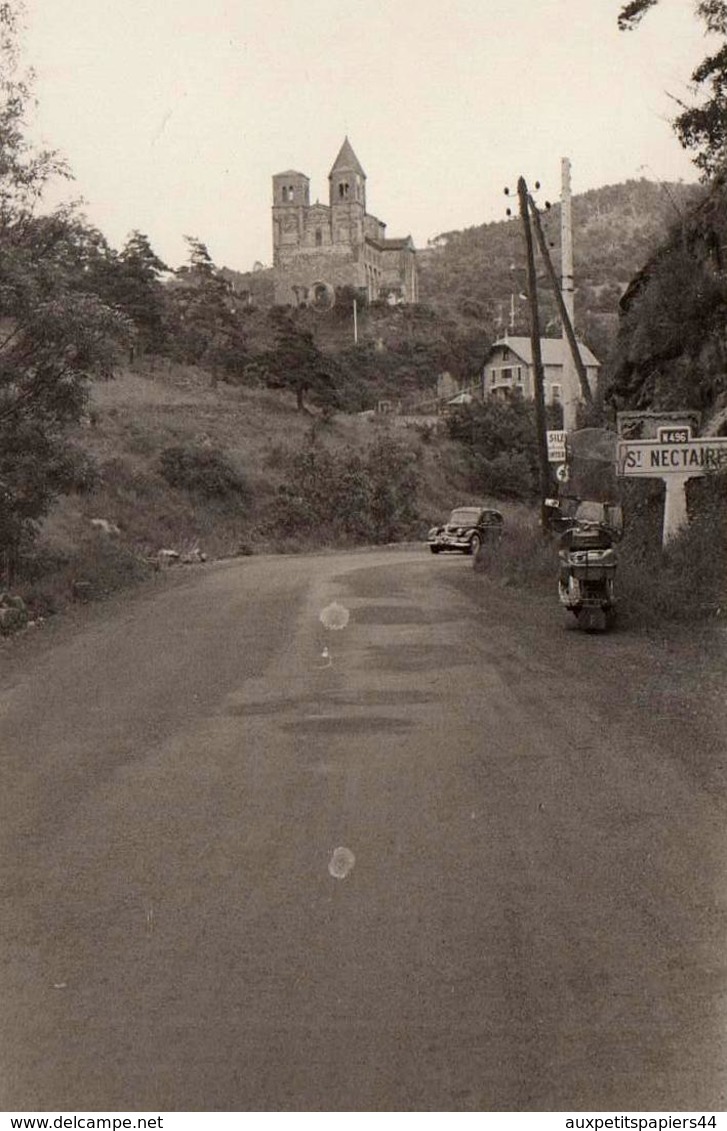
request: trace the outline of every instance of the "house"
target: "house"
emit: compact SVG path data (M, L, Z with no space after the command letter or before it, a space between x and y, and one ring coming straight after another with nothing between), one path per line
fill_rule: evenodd
M526 399L534 399L534 369L530 337L517 337L502 338L492 345L484 361L482 381L483 397L493 396L506 397L518 395ZM574 366L569 366L569 372L564 375L564 357L570 360L569 345L564 339L540 338L544 380L544 395L546 403L563 403L567 400L583 400ZM595 390L600 363L585 344L577 343L591 391ZM565 384L571 376L575 386L570 398Z
M411 237L388 238L385 224L366 210L366 174L346 137L328 176L329 204L311 203L309 177L292 169L273 175L273 252L275 300L276 305L313 305L329 303L337 288L350 287L366 294L369 301L384 300L393 304L418 302L418 274L415 248Z

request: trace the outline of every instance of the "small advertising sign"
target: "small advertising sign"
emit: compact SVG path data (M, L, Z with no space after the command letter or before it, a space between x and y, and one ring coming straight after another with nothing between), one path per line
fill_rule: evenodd
M547 442L548 458L549 462L559 464L565 463L566 457L566 431L562 430L549 430L547 433Z

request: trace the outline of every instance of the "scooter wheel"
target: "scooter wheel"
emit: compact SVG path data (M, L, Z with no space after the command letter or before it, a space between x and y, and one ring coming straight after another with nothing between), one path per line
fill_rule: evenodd
M583 631L590 632L594 632L605 631L607 626L606 621L606 615L602 609L589 606L581 609L578 615L578 625Z

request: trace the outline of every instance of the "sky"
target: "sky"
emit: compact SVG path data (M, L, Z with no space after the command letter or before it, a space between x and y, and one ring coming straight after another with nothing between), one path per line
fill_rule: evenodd
M204 240L216 264L243 271L272 262L271 177L276 172L295 168L311 177L311 199L328 200L328 174L346 134L367 174L367 209L386 223L388 237L411 235L417 247L443 232L506 218L505 186L514 191L519 175L542 184L542 198L558 199L562 156L571 158L573 193L633 179L696 181L696 171L669 126L678 99L689 100L689 75L709 48L689 0L661 0L633 33L617 31L618 0L315 0L27 0L24 58L36 71L34 137L64 154L76 178L71 195L83 197L86 216L119 249L133 229L141 230L171 268L186 261L185 234Z

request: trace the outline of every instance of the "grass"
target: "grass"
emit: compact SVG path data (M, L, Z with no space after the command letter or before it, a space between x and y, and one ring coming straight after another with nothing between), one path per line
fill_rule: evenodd
M441 519L455 504L477 500L467 489L467 468L457 445L443 437L424 438L415 430L340 414L327 423L317 415L297 412L294 396L261 388L211 384L208 372L152 359L140 366L120 372L115 380L94 384L84 423L77 429L76 442L91 455L98 469L97 483L90 491L60 499L46 519L35 552L26 563L18 589L36 611L46 614L77 598L79 582L87 595L102 596L146 576L159 549L172 549L183 553L196 545L210 560L252 552L293 552L321 547L321 538L302 537L270 526L277 493L286 476L290 455L313 439L335 452L365 451L385 432L390 432L407 450L419 476L417 533L423 538L429 525ZM244 486L244 491L209 495L189 481L186 488L165 479L162 453L171 449L210 454L213 467L223 464ZM92 518L105 518L120 528L119 536L106 535L91 527Z
M625 511L627 522L625 537L619 546L616 586L620 622L636 630L653 628L669 623L696 622L727 615L727 478L722 475L695 484L691 492L690 504L692 515L690 525L664 550L661 544L661 497L657 491L639 489L627 492ZM523 508L509 516L505 534L499 544L483 547L474 564L476 570L504 584L556 592L558 539L543 537L535 513Z

